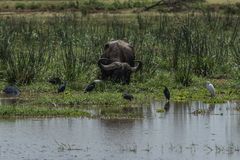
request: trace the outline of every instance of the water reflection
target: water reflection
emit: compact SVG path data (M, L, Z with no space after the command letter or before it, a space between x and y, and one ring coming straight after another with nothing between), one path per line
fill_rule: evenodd
M237 111L238 103L230 103L212 105L199 102L170 103L162 102L154 102L149 106L142 106L136 110L144 115L144 119L126 119L122 120L116 119L59 118L43 119L2 120L0 120L0 159L8 160L17 159L56 159L60 160L71 159L75 160L80 159L109 159L113 160L124 159L183 159L189 160L216 159L220 160L231 159L238 159L240 154L239 148L240 140L240 118L239 111ZM196 110L206 110L208 114L192 114ZM166 112L160 113L155 111L161 107Z
M170 103L171 102L167 101L164 106L164 110L167 112L168 112L170 107Z

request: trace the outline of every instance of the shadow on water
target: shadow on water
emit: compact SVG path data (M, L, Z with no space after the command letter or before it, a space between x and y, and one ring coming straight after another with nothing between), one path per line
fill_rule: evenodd
M16 119L15 121L5 120L0 120L0 159L10 160L13 159L31 159L57 159L61 160L68 159L97 159L110 159L114 160L121 159L164 159L182 159L191 160L214 159L222 160L229 159L239 159L240 153L240 115L239 108L240 104L236 102L230 102L222 104L206 104L199 102L170 103L162 102L154 102L149 106L141 106L137 111L142 113L144 118L138 119L98 119L76 118L60 118L38 119ZM165 112L157 112L158 109L163 109Z

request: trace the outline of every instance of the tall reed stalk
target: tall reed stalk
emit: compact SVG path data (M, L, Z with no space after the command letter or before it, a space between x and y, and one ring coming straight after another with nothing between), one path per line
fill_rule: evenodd
M187 15L170 15L164 14L144 16L140 14L133 16L116 16L102 15L97 17L88 15L83 17L76 14L67 14L63 16L58 16L39 19L31 18L27 19L23 18L14 18L2 19L0 22L0 78L8 80L10 82L29 83L36 79L46 78L53 75L60 75L66 79L74 81L80 79L84 76L86 80L95 78L100 71L97 65L97 61L103 52L103 47L105 43L113 39L123 39L128 41L134 48L136 52L136 59L142 60L143 64L142 77L135 73L133 78L138 81L143 77L146 80L160 74L164 71L173 71L176 81L186 86L190 85L192 80L192 76L212 76L216 74L231 74L233 62L237 62L239 49L239 16L223 15L208 13L200 15L195 13Z

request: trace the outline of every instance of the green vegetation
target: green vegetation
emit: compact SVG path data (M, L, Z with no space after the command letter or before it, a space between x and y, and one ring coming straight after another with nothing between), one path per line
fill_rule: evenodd
M120 9L130 9L143 7L147 5L149 5L154 1L150 0L141 0L143 1L135 0L65 0L67 1L61 0L55 0L51 1L43 0L39 0L35 1L31 0L15 1L7 0L9 1L0 1L0 10L5 11L22 11L26 10L41 11L53 11L72 10L76 10L81 11L86 13L91 12L95 12L100 10L103 11L112 11Z
M44 17L2 17L0 23L0 89L8 83L16 83L22 91L20 98L25 106L49 106L53 108L57 106L75 106L81 108L87 105L99 105L101 109L100 116L111 116L117 117L125 115L129 117L139 116L141 112L137 112L127 105L148 103L152 100L163 100L162 89L163 84L169 86L173 101L201 100L210 103L219 103L229 100L235 100L240 98L239 76L240 42L239 26L240 20L239 16L228 14L224 15L208 12L204 14L195 13L185 14L156 14L115 15L103 14L98 16L75 14L64 14L60 16ZM87 94L83 94L83 88L91 81L98 78L99 72L97 61L102 53L103 45L111 39L125 39L134 46L136 53L136 59L142 60L144 67L141 71L132 75L131 82L129 86L108 82L98 83L95 92ZM58 76L68 81L66 94L56 94L57 87L47 83L47 79L53 76ZM54 115L71 115L75 111L70 108L70 113L55 113L47 109L32 111L34 107L30 107L29 116L36 114L49 116ZM205 80L210 80L217 89L217 98L210 98L208 93L204 86ZM136 97L132 102L127 101L122 98L122 93L126 89ZM24 115L29 111L23 113L19 110L14 111L11 107L1 113L3 114Z
M35 20L35 18L18 18L10 17L2 19L0 25L1 40L0 47L0 54L1 68L2 79L11 83L28 84L34 81L38 81L45 80L52 76L59 76L68 81L79 81L77 88L82 88L85 83L97 78L99 71L96 63L101 54L104 43L112 39L126 39L135 47L136 53L136 59L143 60L144 66L142 71L134 76L132 82L150 83L153 79L158 86L162 81L163 72L171 71L170 78L173 74L174 81L184 86L190 86L194 76L201 77L217 77L221 76L226 78L239 79L237 72L239 68L239 29L239 17L230 15L223 16L216 14L207 13L203 15L196 14L180 15L169 15L165 14L143 15L140 14L127 17L102 15L98 17L87 16L83 17L76 14L56 17L52 17Z
M16 106L0 105L0 117L6 118L11 117L53 117L60 116L67 117L65 116L78 117L90 117L90 114L87 112L82 111L79 109L70 108L66 108L60 107L62 108L44 107L30 106L18 105Z
M155 6L150 8L154 11L165 12L182 12L191 11L206 12L206 11L227 13L236 14L240 14L240 4L238 0L216 0L218 1L212 0L178 0L174 1L162 0L158 5L154 5L159 1L153 0L64 0L49 0L51 1L43 0L9 0L7 1L0 1L0 11L15 11L19 12L26 11L48 11L52 12L59 11L79 11L85 15L89 13L108 12L108 11L113 12L119 12L128 10L131 12L140 12L144 10L150 6Z

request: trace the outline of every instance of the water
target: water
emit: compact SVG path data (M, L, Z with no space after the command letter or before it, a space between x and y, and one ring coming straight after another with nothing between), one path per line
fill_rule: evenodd
M148 159L155 160L212 160L232 160L239 159L240 153L240 113L238 110L239 103L230 103L214 105L209 105L198 102L184 103L176 103L170 102L169 108L167 112L161 113L156 112L159 108L164 108L164 103L155 102L149 107L142 107L143 119L127 120L94 119L80 118L60 118L38 119L26 119L0 120L0 159L7 160L21 159L28 160L77 160L81 159L106 160L117 160L121 159L132 160ZM204 114L190 114L197 110L205 111Z

